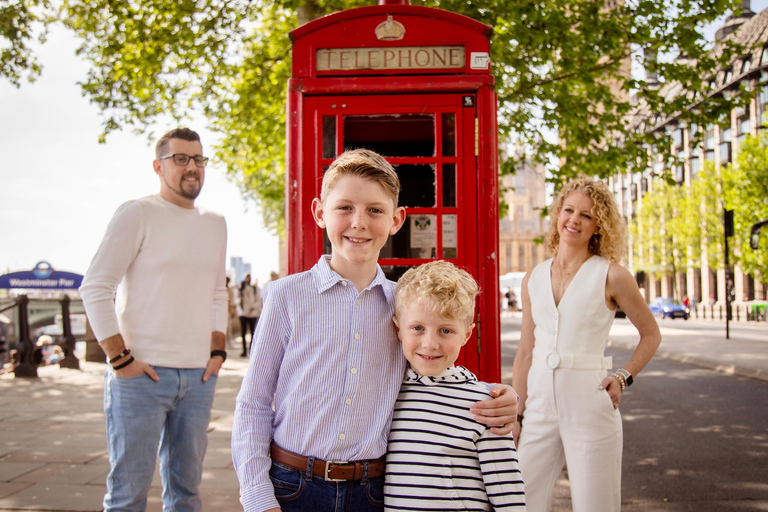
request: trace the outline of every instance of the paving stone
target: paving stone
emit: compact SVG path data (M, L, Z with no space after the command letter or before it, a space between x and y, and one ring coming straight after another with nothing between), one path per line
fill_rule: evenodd
M11 509L57 511L80 511L85 512L102 510L103 489L98 486L63 484L38 483L31 485L5 497L0 500L0 509L7 508Z
M43 467L43 463L15 462L2 462L0 465L0 481L5 482L10 482L19 477Z
M0 482L0 499L18 492L33 484L25 483L8 483ZM0 506L0 511L2 508Z
M101 465L52 463L44 465L40 468L22 475L15 479L14 482L43 482L51 484L87 484L95 480L104 483L109 470L108 466Z

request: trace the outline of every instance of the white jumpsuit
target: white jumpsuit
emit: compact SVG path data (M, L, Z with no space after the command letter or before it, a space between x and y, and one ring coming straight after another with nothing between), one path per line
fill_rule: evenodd
M554 302L550 271L552 259L539 264L532 272L528 282L535 341L527 384L528 395L518 450L520 466L526 486L526 499L528 512L546 512L550 510L554 485L563 468L567 464L574 512L619 512L621 502L622 423L618 410L614 410L608 392L597 389L612 365L611 358L603 355L615 313L605 305L605 289L609 262L601 257L592 255L578 270L557 306Z

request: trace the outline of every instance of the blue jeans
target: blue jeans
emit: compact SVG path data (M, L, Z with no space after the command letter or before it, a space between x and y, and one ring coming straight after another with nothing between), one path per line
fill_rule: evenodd
M270 475L274 488L275 495L283 512L381 512L384 506L383 497L384 476L369 479L365 478L355 481L333 482L327 482L321 477L301 472L277 462L273 462L270 471Z
M117 378L111 369L105 372L104 403L109 450L110 470L107 480L107 490L103 504L105 511L142 511L146 509L147 498L158 454L163 485L163 510L176 512L199 511L203 508L198 490L202 475L202 465L207 446L207 429L210 419L216 380L215 374L206 383L202 382L203 369L182 369L154 367L160 379L157 383L145 374L127 378Z

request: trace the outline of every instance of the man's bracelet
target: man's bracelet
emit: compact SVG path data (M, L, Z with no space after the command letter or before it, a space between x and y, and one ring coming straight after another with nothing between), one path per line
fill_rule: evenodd
M113 366L113 370L119 370L124 368L131 364L135 360L133 356L131 356L127 361L117 366Z
M127 348L126 348L116 356L112 358L109 360L109 364L113 364L120 359L130 354L131 350Z
M210 352L210 357L212 358L215 356L221 356L225 362L227 358L227 352L223 350L214 350Z

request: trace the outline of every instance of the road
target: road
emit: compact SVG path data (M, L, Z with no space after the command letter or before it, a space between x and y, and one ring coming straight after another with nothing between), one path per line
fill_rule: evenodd
M624 446L622 512L689 511L768 511L768 382L728 375L658 357L649 364L623 399L621 409L624 427ZM710 322L660 320L664 340L677 335L683 343L686 336L724 336L724 326ZM502 327L502 353L504 370L510 370L519 334L519 326L505 322ZM564 475L556 486L553 512L571 511L567 479ZM756 326L740 325L739 336L754 336L756 340L764 340L765 331ZM629 359L630 351L614 346L607 351L618 364ZM625 321L617 321L612 337L629 336L631 326Z

